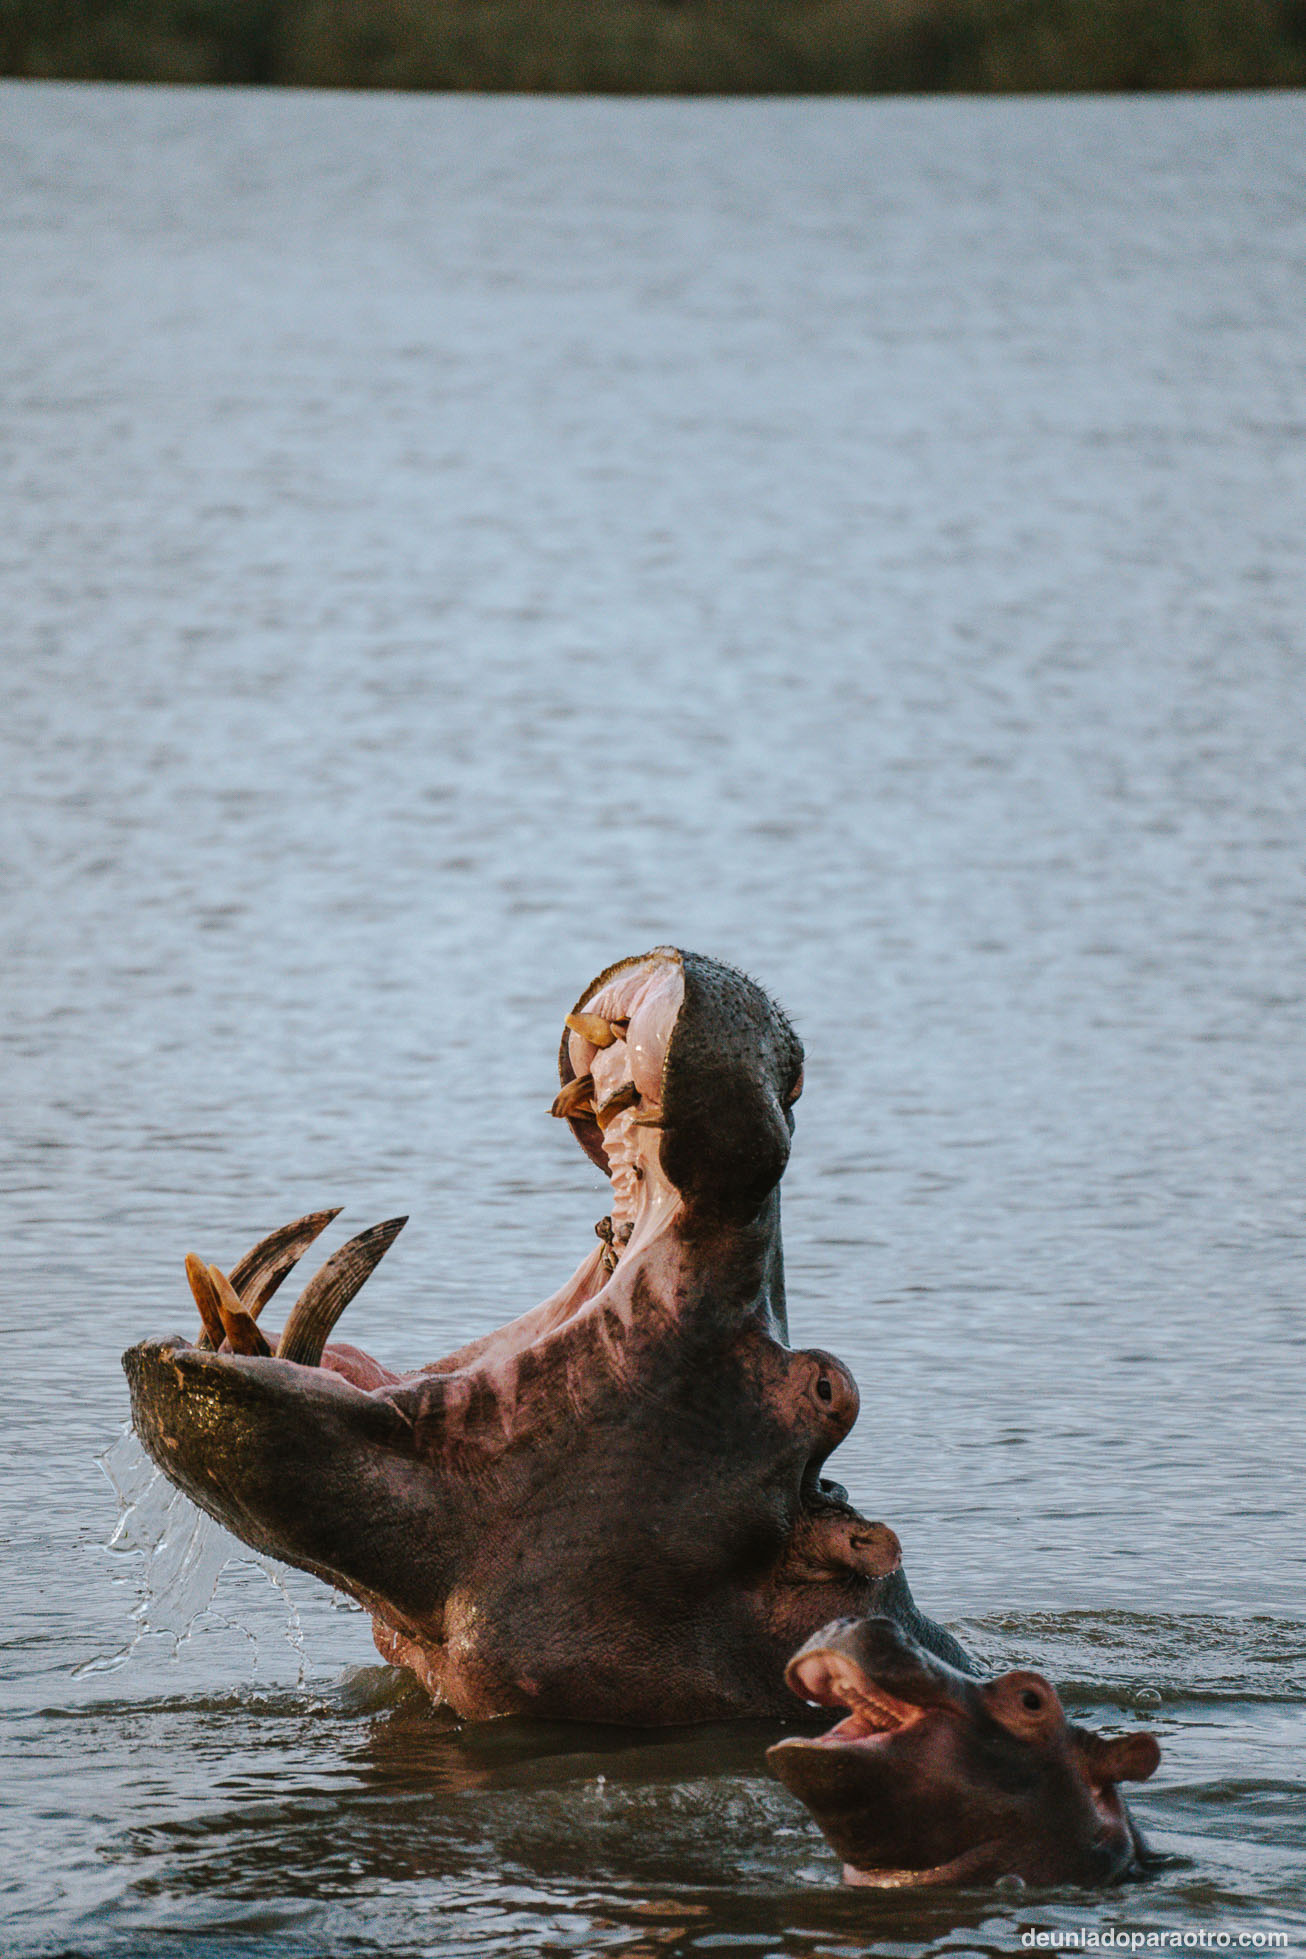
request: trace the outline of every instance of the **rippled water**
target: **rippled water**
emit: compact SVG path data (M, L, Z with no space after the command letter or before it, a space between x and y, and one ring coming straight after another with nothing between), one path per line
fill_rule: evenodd
M0 86L4 877L5 1700L0 1865L6 1952L1008 1952L1028 1927L1305 1930L1302 1346L1306 744L1302 718L1306 177L1300 97L1050 102L675 103L338 98ZM560 1013L611 958L668 939L744 963L790 1007L810 1052L786 1222L794 1338L834 1348L860 1379L864 1414L834 1469L903 1539L917 1597L994 1664L1032 1660L1092 1719L1154 1723L1165 1759L1135 1809L1172 1865L1124 1895L849 1895L816 1829L763 1770L764 1726L651 1736L514 1722L459 1730L373 1661L365 1620L305 1578L238 1565L206 1596L220 1554L175 1514L107 1551L119 1509L97 1462L125 1419L120 1349L191 1322L181 1254L228 1260L290 1215L342 1202L348 1229L406 1210L411 1225L349 1316L352 1335L397 1365L431 1358L552 1290L590 1239L601 1182L546 1112Z

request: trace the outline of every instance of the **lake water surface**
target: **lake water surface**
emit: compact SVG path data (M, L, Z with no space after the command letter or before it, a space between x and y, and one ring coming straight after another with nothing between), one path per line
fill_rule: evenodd
M1101 101L655 102L335 97L0 85L4 1370L1 1909L5 1953L412 1954L1021 1951L1022 1933L1076 1927L1306 1937L1306 142L1299 96ZM1149 1885L1112 1895L844 1893L824 1840L764 1769L773 1728L662 1735L506 1723L459 1730L374 1662L366 1620L297 1573L227 1571L211 1603L163 1568L186 1543L148 1497L133 1516L136 1550L105 1548L119 1507L98 1464L126 1419L121 1349L150 1334L193 1329L181 1262L189 1248L225 1264L273 1225L310 1208L345 1205L349 1230L405 1210L413 1221L350 1315L348 1333L394 1365L416 1365L555 1289L591 1242L602 1182L549 1121L560 1016L595 971L625 953L670 940L744 964L787 1005L808 1045L807 1089L786 1186L790 1316L795 1341L829 1346L861 1383L862 1421L832 1465L856 1499L899 1529L917 1598L988 1662L1037 1664L1102 1725L1150 1722L1164 1747L1137 1814L1173 1863ZM128 1441L109 1460L137 1496L143 1482Z

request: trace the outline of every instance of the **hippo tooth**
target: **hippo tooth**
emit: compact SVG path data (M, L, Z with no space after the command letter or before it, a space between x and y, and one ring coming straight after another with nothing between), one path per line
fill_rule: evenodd
M597 1109L596 1118L600 1129L604 1129L622 1112L638 1103L641 1094L633 1081L628 1081L617 1088Z
M220 1347L225 1336L225 1330L218 1307L217 1293L206 1265L197 1255L190 1253L185 1258L186 1274L204 1329L199 1345L213 1349Z
M340 1207L334 1207L304 1216L280 1228L254 1246L230 1271L231 1284L251 1318L257 1319L263 1307L275 1293L298 1260L321 1233L340 1213Z
M208 1275L213 1286L225 1336L233 1351L244 1355L265 1357L271 1354L271 1348L250 1314L245 1310L229 1278L215 1265L209 1265Z
M230 1271L230 1283L246 1313L254 1321L305 1251L340 1211L340 1206L307 1215L281 1227L257 1243ZM205 1327L197 1344L202 1351L221 1348L225 1333L202 1260L187 1260L188 1275Z
M605 1049L613 1044L617 1037L611 1022L596 1014L578 1012L566 1015L565 1026L596 1049Z
M343 1312L406 1223L406 1216L382 1222L359 1234L331 1256L300 1295L288 1319L277 1348L277 1357L313 1367L319 1364L326 1341Z
M566 1118L594 1115L593 1095L594 1085L592 1075L586 1074L575 1078L560 1091L551 1105L551 1112L555 1117Z

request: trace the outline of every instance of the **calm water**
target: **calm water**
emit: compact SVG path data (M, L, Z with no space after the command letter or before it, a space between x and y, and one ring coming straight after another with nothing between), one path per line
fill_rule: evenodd
M289 96L0 87L4 899L4 1704L0 1879L6 1953L1007 1953L1030 1926L1306 1933L1303 1269L1306 370L1306 149L1301 98L1047 102L635 103ZM764 1771L760 1728L650 1736L511 1723L458 1731L374 1664L365 1620L295 1573L280 1591L248 1564L199 1595L135 1621L146 1555L103 1548L119 1512L96 1460L125 1420L122 1347L191 1323L182 1253L226 1261L283 1218L339 1202L350 1230L403 1209L413 1222L349 1317L350 1335L401 1366L429 1359L550 1292L588 1245L603 1186L547 1110L560 1014L602 964L666 939L744 963L789 1006L810 1050L786 1212L794 1338L837 1350L861 1380L864 1415L834 1469L904 1540L917 1597L991 1661L1040 1664L1090 1719L1155 1723L1165 1761L1136 1810L1176 1865L1124 1896L849 1896L817 1831Z

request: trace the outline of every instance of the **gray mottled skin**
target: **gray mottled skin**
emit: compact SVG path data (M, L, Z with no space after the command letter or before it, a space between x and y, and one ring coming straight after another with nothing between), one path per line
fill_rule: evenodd
M414 1375L393 1376L353 1348L327 1347L318 1365L251 1352L206 1351L179 1340L148 1342L125 1355L136 1427L147 1449L179 1486L250 1545L314 1572L370 1607L380 1650L468 1717L524 1712L650 1724L781 1713L790 1703L782 1673L793 1647L834 1616L888 1612L954 1665L968 1664L954 1641L915 1610L891 1531L862 1517L818 1470L857 1419L857 1387L833 1355L788 1349L778 1187L789 1153L803 1049L786 1018L748 978L707 958L663 949L650 957L681 966L685 991L663 1060L657 1160L680 1200L668 1225L630 1251L580 1308L551 1323L514 1322L509 1364L492 1336ZM584 1148L606 1170L602 1130L590 1115L569 1118ZM640 960L601 974L583 1000ZM559 1073L573 1076L564 1039Z

